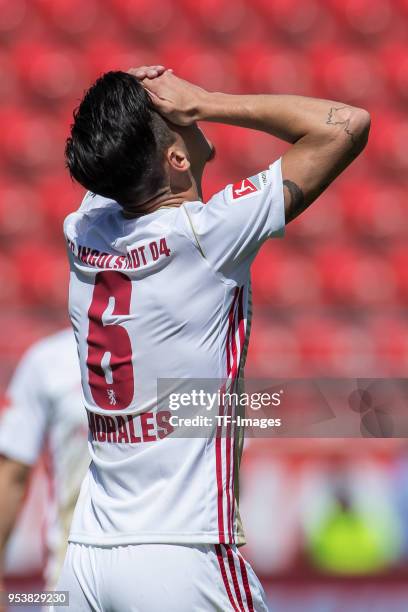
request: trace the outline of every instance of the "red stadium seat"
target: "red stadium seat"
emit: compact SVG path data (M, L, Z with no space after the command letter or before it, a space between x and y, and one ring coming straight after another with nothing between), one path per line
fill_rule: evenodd
M0 254L0 305L5 306L9 308L17 303L19 299L20 293L19 285L13 260L8 256L10 255Z
M320 299L319 275L313 260L286 246L277 239L264 244L252 269L252 279L254 295L258 302L275 306L285 305L289 306L318 303Z
M391 173L400 179L407 176L408 168L408 150L406 144L408 136L408 119L405 113L398 113L385 108L373 109L372 116L372 125L375 127L371 131L369 143L366 153L367 160L378 164L380 170Z
M86 3L82 0L34 0L35 4L39 11L46 19L51 27L57 29L59 35L63 34L67 34L71 36L80 36L89 35L89 32L95 27L98 20L98 14L101 10L101 3L96 0L86 0Z
M26 239L30 235L37 235L44 230L44 219L39 205L40 199L39 195L34 185L28 184L22 180L5 180L0 183L0 240L15 240Z
M275 0L272 2L269 0L253 0L253 4L264 18L268 19L268 23L285 34L296 38L297 43L306 37L317 36L321 37L327 24L325 6L317 0L304 0L300 2L297 0Z
M383 78L392 90L395 96L401 100L401 102L406 104L408 100L408 45L400 43L392 43L382 48L379 54L381 64L382 74Z
M87 82L88 76L84 71L84 64L80 54L68 47L57 46L37 41L25 41L17 45L14 50L13 56L16 70L25 89L31 94L43 101L57 103L78 94Z
M19 93L19 85L9 53L6 51L0 49L0 99L2 105L11 103L17 100Z
M336 302L345 306L356 305L362 305L367 306L392 304L396 298L396 279L392 267L388 264L383 255L347 244L337 244L320 248L316 255L316 264L320 271L323 290L323 294L328 300Z
M372 334L375 344L377 360L380 365L380 372L382 376L386 376L405 377L408 365L408 343L407 324L406 320L403 316L399 317L394 314L388 315L385 313L374 317L370 324L370 333Z
M306 214L299 215L290 225L287 231L290 237L299 238L306 242L306 246L311 245L316 240L324 240L328 239L349 233L344 217L341 206L341 201L336 183L323 193L313 205L308 210Z
M332 374L332 366L331 362L332 350L332 337L336 328L335 323L328 318L326 313L325 316L298 316L292 323L299 346L302 363L306 365L308 375L319 374L325 367L325 374L328 375Z
M396 277L399 298L403 304L406 304L408 297L408 252L405 241L402 243L397 243L392 250L390 254L390 261Z
M208 166L205 171L205 177L203 183L203 201L206 202L216 193L235 181L235 176L236 170L229 168L227 163L221 165L215 163Z
M375 100L384 99L385 87L381 77L381 72L372 54L368 51L342 45L323 45L319 44L309 50L309 57L312 64L315 85L313 93L334 100L345 101L357 105L372 104Z
M401 19L393 0L329 0L329 4L339 21L339 25L347 27L351 33L355 35L361 40L361 37L373 41L378 41L378 38L387 35L393 36L399 31L401 23Z
M142 34L151 35L159 34L164 30L172 31L172 24L175 19L175 15L177 4L169 0L156 0L152 3L151 0L109 0L109 4L113 11L119 17L122 28L130 29Z
M62 234L62 224L65 217L78 208L86 191L75 182L70 179L68 171L52 175L41 180L37 188L42 213L46 220L50 222L53 232L57 231L58 241L61 244Z
M229 164L236 168L235 180L242 179L250 175L268 168L269 164L278 158L286 148L285 144L267 134L219 124L216 128L211 130L213 134L213 140L217 148L217 156L221 163L225 160ZM203 127L206 132L208 127L205 123Z
M46 241L40 242L25 242L12 254L17 268L17 274L22 294L27 304L37 304L51 309L56 308L66 308L68 293L68 284L69 266L62 238L60 248L56 248Z
M330 360L334 375L338 376L357 377L379 374L378 364L376 360L375 350L375 346L369 330L358 322L352 322L344 323L342 322L337 324L331 339L331 353ZM321 364L323 369L325 364Z
M51 117L37 112L31 112L21 109L7 107L0 110L0 127L2 135L0 142L0 152L11 166L23 171L36 172L54 168L63 164L64 135L60 123Z
M158 64L158 59L150 48L138 45L131 45L115 38L111 39L101 36L91 38L84 51L84 61L87 65L90 81L104 73L113 70L126 70L134 66L143 65Z
M255 41L247 42L245 39L235 47L234 53L237 70L244 90L255 93L289 93L306 95L311 93L311 74L308 61L303 54L296 51L289 47L278 47L269 45L262 41Z
M31 23L31 27L33 26L32 19L32 14L30 8L30 4L28 0L0 0L0 37L10 37L10 39L23 32L24 27L27 27L28 23Z
M250 23L250 28L252 32L256 32L261 26L258 15L252 10L251 3L246 0L236 0L232 2L229 0L202 0L200 3L195 0L182 0L182 5L196 29L221 37L225 40L225 36L233 36L238 37L244 34Z
M166 66L173 69L177 75L200 85L210 90L231 91L237 91L238 83L235 65L230 53L198 40L191 40L188 36L183 39L165 40L157 49L158 58L163 58Z
M2 323L2 332L0 335L0 355L2 355L0 373L0 385L4 391L6 384L8 384L15 366L17 365L17 360L21 358L23 353L35 342L56 331L66 324L66 316L59 316L50 317L20 309L16 310L9 307L0 312Z
M294 323L301 352L302 360L309 371L309 375L320 376L356 377L373 375L377 367L374 342L371 337L369 329L359 321L330 317L325 313L318 316L308 316L298 317Z
M341 206L348 232L362 234L368 237L377 239L392 238L408 234L406 219L406 189L402 186L385 181L369 179L364 180L358 179L341 183L337 193L340 197Z
M291 326L288 322L284 323L263 315L257 311L257 315L254 319L251 331L251 341L248 356L248 365L245 373L253 378L284 377L289 377L302 375L300 346Z
M396 4L401 11L403 16L408 16L408 0L396 0Z

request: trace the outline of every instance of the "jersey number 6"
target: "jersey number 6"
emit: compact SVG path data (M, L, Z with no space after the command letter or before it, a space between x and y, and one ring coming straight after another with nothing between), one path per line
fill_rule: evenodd
M88 311L89 323L87 364L89 377L89 384L93 399L100 408L115 410L122 410L129 406L133 398L134 392L134 378L132 360L132 349L129 336L125 328L119 322L105 323L104 314L108 310L110 319L129 314L130 308L132 286L130 278L121 272L113 271L103 271L96 274L92 301Z

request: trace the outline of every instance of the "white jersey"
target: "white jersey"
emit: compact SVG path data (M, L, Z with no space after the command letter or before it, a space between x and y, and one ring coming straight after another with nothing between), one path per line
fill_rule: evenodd
M89 444L92 461L82 486L71 529L70 541L84 544L109 545L140 543L243 543L236 500L241 441L240 436L195 438L176 438L170 435L170 411L157 406L157 379L234 379L242 369L247 339L250 284L250 266L261 244L268 238L282 236L285 222L281 165L279 159L267 170L223 189L204 204L199 201L184 202L181 207L165 208L127 220L116 202L88 193L78 211L67 216L64 226L71 267L69 309L79 351L83 396L90 428Z
M47 450L50 472L51 495L48 520L47 541L48 555L46 572L48 584L53 584L58 575L65 553L68 531L80 486L89 464L89 455L87 451L87 419L83 408L78 358L74 334L70 328L57 333L38 342L29 349L20 362L6 391L6 406L0 420L0 453L27 465L34 465L43 451Z

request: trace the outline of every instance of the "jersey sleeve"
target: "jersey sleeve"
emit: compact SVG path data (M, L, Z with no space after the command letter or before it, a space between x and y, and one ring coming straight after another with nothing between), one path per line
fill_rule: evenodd
M282 237L284 233L285 219L283 187L281 171L281 160L279 159L266 170L250 177L229 185L210 199L206 205L194 202L183 205L197 245L203 256L208 259L213 268L227 276L231 276L240 268L250 265L263 242L269 238Z
M27 352L20 362L6 391L5 404L0 416L0 454L28 465L34 464L40 455L48 425L48 403L44 386L44 364L36 346Z

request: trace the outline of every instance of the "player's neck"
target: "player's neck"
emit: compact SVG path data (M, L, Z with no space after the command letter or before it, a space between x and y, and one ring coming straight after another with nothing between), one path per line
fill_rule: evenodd
M201 200L202 196L201 186L197 186L196 184L192 184L189 188L184 191L178 191L174 193L169 189L167 188L141 204L136 205L134 209L128 208L123 210L123 215L127 218L132 218L152 213L161 208L172 208L181 206L184 202Z

